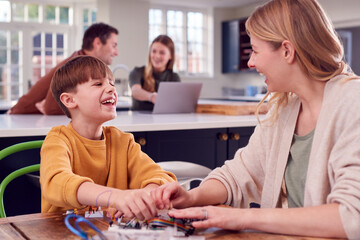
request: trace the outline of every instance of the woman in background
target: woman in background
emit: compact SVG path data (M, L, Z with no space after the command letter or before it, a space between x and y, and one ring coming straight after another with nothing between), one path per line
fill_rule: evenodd
M154 39L150 47L147 65L142 67L135 67L129 76L129 81L132 92L132 110L152 110L156 101L157 92L160 82L179 82L180 80L179 75L173 72L173 67L175 59L175 53L174 44L170 37L164 35L160 35Z
M315 237L334 237L354 239L360 239L360 103L360 80L343 60L343 48L330 20L316 0L272 0L256 9L246 22L246 28L250 37L253 52L247 65L265 76L268 90L266 97L271 93L268 117L257 126L247 146L238 150L233 160L228 161L220 168L213 170L200 186L187 192L176 183L160 186L152 195L160 209L172 206L176 208L193 208L169 211L169 216L178 218L203 219L192 223L195 228L217 227L235 230L253 229L266 232ZM208 206L218 204L230 205L234 208Z

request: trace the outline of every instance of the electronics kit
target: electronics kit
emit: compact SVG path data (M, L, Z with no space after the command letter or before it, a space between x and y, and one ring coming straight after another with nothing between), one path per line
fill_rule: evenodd
M123 216L116 219L108 219L103 213L100 208L89 207L89 210L85 212L85 217L78 215L78 211L76 209L67 211L65 221L66 226L75 234L85 239L116 240L128 239L167 240L187 239L188 240L204 240L204 236L191 236L194 232L194 227L190 224L194 221L198 221L195 219L182 219L169 217L166 211L160 211L157 216L151 219L143 221L133 218L127 221ZM87 219L96 217L107 218L109 222L109 227L107 231L100 231ZM89 231L85 231L80 227L79 223L87 224L86 229Z

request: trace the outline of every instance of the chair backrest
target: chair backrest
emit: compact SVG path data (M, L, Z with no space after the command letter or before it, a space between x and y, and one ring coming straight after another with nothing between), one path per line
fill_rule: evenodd
M191 187L191 182L196 181L202 181L211 171L211 169L206 167L199 164L189 162L181 161L163 161L161 162L157 162L157 164L161 166L165 171L168 171L174 173L180 185L188 191Z
M40 164L34 164L17 170L11 173L1 182L0 187L0 218L6 217L6 215L4 207L4 199L3 201L4 193L5 189L10 182L14 179L18 177L31 172L35 172L40 170ZM8 147L0 151L0 160L14 153L26 150L38 148L42 148L41 147L43 143L43 140L37 140L35 141L30 141L16 144Z

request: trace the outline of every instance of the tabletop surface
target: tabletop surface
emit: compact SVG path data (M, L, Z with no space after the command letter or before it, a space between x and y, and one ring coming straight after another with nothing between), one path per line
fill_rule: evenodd
M68 230L64 223L65 215L60 213L48 213L46 214L36 214L22 215L0 219L0 239L35 239L39 240L46 239L51 239L55 240L60 239L81 239ZM277 240L324 240L327 238L316 238L297 236L280 235L254 232L246 232L230 231L215 229L209 229L205 231L197 231L194 235L203 236L207 239L218 240L246 239ZM104 218L93 218L89 220L102 231L107 230L109 226L108 221Z
M207 114L187 113L189 114L154 114L142 112L128 111L119 111L115 119L109 121L104 124L106 126L114 126L123 131L130 132L153 131L175 130L198 129L217 128L240 127L250 127L254 126L258 123L255 115L234 116ZM45 135L50 131L52 127L60 125L67 125L70 121L70 119L63 115L55 115L49 116L37 114L38 115L16 115L0 114L0 137L31 136L40 136Z

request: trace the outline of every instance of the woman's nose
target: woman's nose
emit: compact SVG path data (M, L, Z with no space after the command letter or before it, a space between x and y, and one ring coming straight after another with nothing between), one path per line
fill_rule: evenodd
M161 54L157 52L152 55L156 58L162 57L161 56Z
M249 61L248 59L248 63L247 63L249 68L255 68L253 56L252 52L250 55Z

